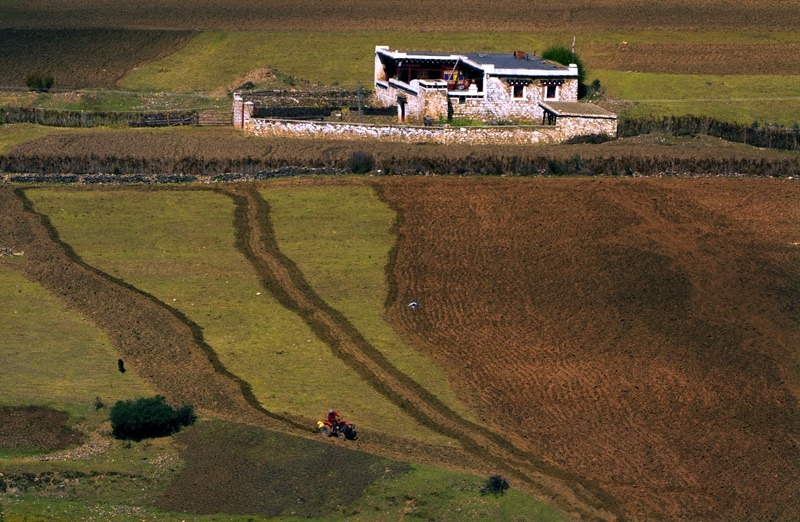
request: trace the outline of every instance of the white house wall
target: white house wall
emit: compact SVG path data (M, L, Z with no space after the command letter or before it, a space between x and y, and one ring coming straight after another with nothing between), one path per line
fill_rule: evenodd
M544 101L544 86L540 80L535 80L525 87L524 98L520 99L513 98L511 86L503 78L492 77L485 79L486 91L486 97L475 98L465 97L461 104L458 97L451 97L453 113L453 118L483 121L490 123L495 123L499 121L537 123L542 121L543 111L539 105L539 101ZM577 101L577 79L567 79L558 88L557 101Z

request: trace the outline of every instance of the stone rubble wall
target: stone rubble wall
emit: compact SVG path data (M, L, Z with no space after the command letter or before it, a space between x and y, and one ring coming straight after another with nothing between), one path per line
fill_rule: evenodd
M393 142L418 142L448 144L514 144L559 143L576 136L599 133L616 136L616 120L595 118L565 118L561 117L556 126L505 126L483 127L426 127L402 125L378 125L329 122L293 121L249 118L243 130L248 134L261 137L282 137L320 139L362 140L379 140Z
M454 118L479 120L494 123L501 121L519 123L539 123L543 121L544 112L538 103L544 100L544 87L540 80L535 80L525 88L525 98L515 100L512 96L512 87L505 81L499 78L491 77L486 80L486 98L476 98L464 97L464 103L459 103L459 98L451 98ZM577 101L577 79L567 79L559 88L557 101Z
M566 79L563 84L559 87L559 91L558 100L550 100L553 101L557 101L574 102L578 101L578 88L579 82L577 78L573 78L569 79Z
M388 107L395 106L397 102L397 89L391 86L387 87L376 84L372 96L372 104L379 107Z
M595 135L605 135L615 137L617 136L617 118L571 117L558 116L556 127L560 129L563 134L569 138L580 136Z
M447 120L448 114L448 97L445 89L437 89L420 86L419 88L420 96L408 96L406 104L406 122L421 123L426 116L434 121Z

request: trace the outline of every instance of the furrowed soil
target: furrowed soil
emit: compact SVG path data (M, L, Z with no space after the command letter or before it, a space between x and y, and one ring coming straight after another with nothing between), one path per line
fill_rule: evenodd
M627 71L677 74L723 75L783 75L800 73L800 42L740 42L730 43L723 41L712 43L693 42L689 43L660 43L628 42L623 35L616 44L589 43L581 45L581 55L594 68ZM782 56L781 60L775 60L774 56ZM667 92L663 92L665 98L671 95ZM676 41L680 39L676 34Z
M333 3L320 0L311 0L301 3L288 0L243 0L233 4L217 0L179 0L166 3L154 0L110 4L99 0L10 0L0 10L0 27L110 27L174 29L204 29L217 28L233 30L276 29L304 30L310 27L329 30L354 30L367 28L377 30L458 31L467 28L500 31L551 31L555 28L617 30L639 28L743 31L748 29L771 30L800 26L800 4L795 0L785 0L768 3L758 0L748 0L732 4L723 0L673 0L655 3L642 0L611 0L591 3L569 0L557 3L540 1L514 0L488 5L477 0L426 2L415 0L391 0L378 4L361 0L349 0Z
M136 66L155 60L173 52L186 43L195 34L191 31L135 30L90 28L86 29L7 29L0 29L0 87L25 87L28 76L32 74L49 75L53 77L55 89L114 87L119 79Z
M388 460L341 446L327 444L240 424L212 422L188 430L178 436L186 464L175 481L165 491L158 504L163 509L202 514L230 513L243 515L257 513L267 516L292 515L303 517L322 517L335 512L338 507L358 499L369 484L379 478L391 478L409 470L409 464Z
M442 365L495 432L505 433L521 447L605 490L620 503L620 510L633 519L757 519L796 520L800 515L799 383L800 297L800 186L794 181L739 180L577 179L547 180L425 179L388 179L377 185L384 199L399 212L398 244L390 274L395 290L388 302L388 317L411 343ZM420 303L418 311L405 307L412 299Z
M70 428L67 424L68 417L67 413L49 408L39 407L7 407L0 407L0 449L33 449L41 451L50 451L67 448L81 443L83 438L82 434Z

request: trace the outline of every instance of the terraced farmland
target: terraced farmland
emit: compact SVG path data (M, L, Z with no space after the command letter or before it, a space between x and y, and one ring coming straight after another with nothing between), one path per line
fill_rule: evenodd
M331 400L362 427L363 438L352 447L392 458L504 474L516 487L579 518L793 518L797 471L798 321L797 187L793 180L705 180L325 178L230 185L215 190L181 189L27 190L16 195L4 189L3 222L2 242L24 245L25 261L5 267L37 282L104 331L117 351L155 390L179 401L192 401L205 414L303 436ZM182 491L178 477L162 508L198 503ZM389 253L386 228L396 219L396 247ZM225 496L208 499L207 513L225 509ZM325 375L307 355L327 359ZM387 281L373 279L387 261ZM418 360L436 365L420 373ZM421 303L416 311L405 306L411 299ZM312 208L325 209L316 221Z

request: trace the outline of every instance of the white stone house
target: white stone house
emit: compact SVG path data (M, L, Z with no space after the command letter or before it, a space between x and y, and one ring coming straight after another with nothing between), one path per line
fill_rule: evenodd
M233 93L233 126L253 135L268 137L293 137L426 142L436 143L511 144L559 143L583 136L602 135L614 138L617 133L617 116L595 104L577 101L578 71L575 65L565 66L520 52L505 54L463 54L393 51L382 45L375 49L375 83L373 106L397 107L399 125L377 125L322 121L290 121L255 117L254 102L244 100L240 93ZM481 121L485 126L459 125L465 120ZM431 125L446 121L449 125Z
M616 115L589 104L578 104L578 67L574 64L566 66L519 51L504 54L490 53L451 53L391 50L386 46L376 46L375 51L374 88L374 104L385 107L397 105L399 122L415 123L451 120L472 120L493 124L498 123L556 125L560 119L573 118L572 126L580 127L581 122L574 119L613 120L613 133L616 134ZM552 110L565 102L570 104L569 111ZM600 127L610 129L612 124L605 120ZM586 105L586 114L582 114L581 105ZM601 122L592 121L590 128Z

